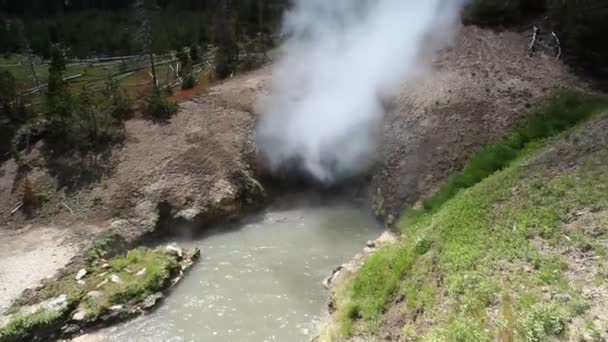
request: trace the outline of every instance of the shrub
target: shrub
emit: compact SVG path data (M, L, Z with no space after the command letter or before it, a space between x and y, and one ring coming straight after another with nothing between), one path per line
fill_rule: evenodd
M147 114L155 118L160 119L167 119L177 112L178 108L176 103L170 101L163 95L161 90L157 87L154 87L148 96L147 101L147 106L146 110Z
M194 88L196 85L196 80L193 74L190 72L184 76L181 86L183 90L190 89Z
M31 210L40 207L44 202L48 201L49 197L48 191L45 187L40 184L33 182L29 177L25 177L22 182L20 188L19 197L23 206L27 210Z
M120 87L119 82L115 79L110 76L106 82L103 94L109 102L109 110L114 118L121 120L128 118L132 114L133 110L133 102L122 87Z
M535 342L546 341L553 337L561 335L565 331L568 318L568 314L567 311L552 304L536 304L526 314L520 322L523 336L526 340Z
M216 49L214 64L215 62L215 71L216 75L219 79L223 79L227 78L237 69L238 59L238 47L229 45L230 46L219 46L217 50Z

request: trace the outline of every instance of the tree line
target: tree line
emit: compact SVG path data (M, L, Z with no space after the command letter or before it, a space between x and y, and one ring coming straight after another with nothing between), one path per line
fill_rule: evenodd
M105 55L127 55L136 53L138 49L135 39L133 27L136 16L134 10L137 0L0 0L0 53L18 53L22 48L22 37L27 38L34 53L49 58L51 44L61 43L70 48L69 54L74 57L87 57ZM269 35L277 29L282 14L287 4L287 0L156 0L153 5L158 9L151 14L150 23L155 39L152 48L154 52L159 53L177 49L194 43L198 44L215 43L226 39L221 34L227 32L234 34L234 40L242 41L260 34ZM218 32L220 27L226 32Z

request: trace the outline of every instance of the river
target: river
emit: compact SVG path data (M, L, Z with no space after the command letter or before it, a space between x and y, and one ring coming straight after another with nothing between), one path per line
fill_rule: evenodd
M377 237L382 229L366 208L360 208L342 201L305 198L281 198L263 212L247 217L240 223L216 228L204 236L172 239L184 246L196 246L202 250L202 258L156 312L108 329L103 332L112 341L223 341L310 341L326 313L327 293L321 283L336 266L347 261L362 250L366 241Z

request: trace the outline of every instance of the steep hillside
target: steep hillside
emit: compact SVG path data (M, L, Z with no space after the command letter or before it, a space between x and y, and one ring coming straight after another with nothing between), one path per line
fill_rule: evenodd
M324 332L323 339L339 340L354 336L352 340L393 341L546 341L555 340L584 341L600 341L608 338L608 269L608 133L608 115L604 112L577 128L549 140L537 141L527 146L510 166L486 178L476 185L459 193L436 210L406 212L399 225L403 236L398 244L385 248L372 255L357 273L343 276L344 281L335 286L335 323Z
M487 144L499 139L521 122L530 107L558 88L582 87L582 83L568 73L568 69L554 58L540 54L530 57L527 50L529 39L526 33L498 32L471 26L462 27L451 48L441 52L434 62L432 70L404 85L386 117L382 166L376 171L371 190L376 200L376 211L383 216L397 216L403 208L414 204L424 194L432 190L453 171L460 169L470 154Z

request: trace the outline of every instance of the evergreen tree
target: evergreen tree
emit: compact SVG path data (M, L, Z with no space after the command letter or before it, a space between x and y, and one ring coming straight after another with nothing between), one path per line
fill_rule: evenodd
M64 81L64 73L66 69L66 61L63 48L56 44L51 47L51 61L49 67L49 72L47 90L46 96L47 114L48 125L50 137L62 141L67 133L69 117L72 115L72 99L68 88Z

